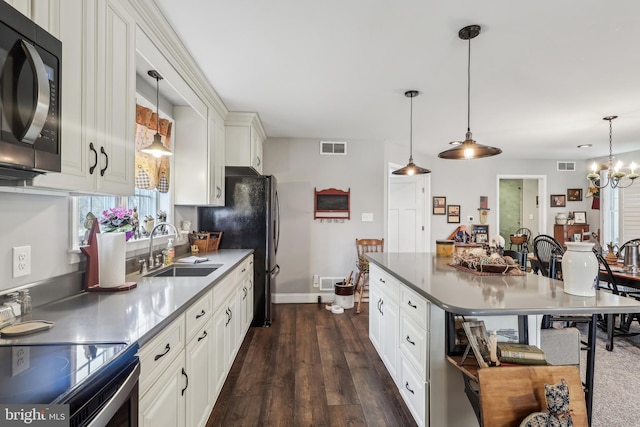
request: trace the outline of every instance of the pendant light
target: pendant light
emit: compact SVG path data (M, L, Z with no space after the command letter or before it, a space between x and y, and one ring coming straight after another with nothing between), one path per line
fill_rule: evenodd
M415 90L410 90L405 92L405 96L410 98L411 102L410 103L411 107L410 108L410 152L409 163L404 167L396 170L391 173L397 175L406 175L427 174L431 172L430 170L422 168L418 166L413 163L412 152L412 106L413 98L417 96L419 92Z
M159 132L159 80L164 78L155 70L149 70L148 75L156 79L156 117L157 121L156 132L152 144L140 150L142 152L150 154L157 158L164 156L169 156L174 155L169 149L165 147L161 140L161 136Z
M591 182L591 186L601 189L609 185L613 188L626 188L633 184L634 180L640 176L640 175L635 172L637 165L632 162L629 167L631 173L626 173L622 171L623 165L620 160L615 166L613 165L612 144L612 120L616 119L618 116L605 116L603 119L609 122L609 151L606 180L604 184L600 185L600 179L599 168L595 161L593 164L591 172L586 176ZM621 185L621 181L625 178L629 180L627 182L625 179L626 185Z
M467 71L468 77L468 88L467 92L468 98L467 119L467 130L464 141L460 142L456 147L439 153L438 157L445 159L473 159L493 156L499 154L503 151L499 148L478 144L472 138L472 134L470 130L470 70L471 48L471 40L480 34L481 27L478 25L471 25L463 28L459 31L458 35L460 39L469 41L468 54L468 67Z

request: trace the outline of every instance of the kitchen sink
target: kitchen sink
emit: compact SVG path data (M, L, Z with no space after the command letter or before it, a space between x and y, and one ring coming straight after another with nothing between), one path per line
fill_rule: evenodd
M199 266L183 265L172 265L157 270L151 271L143 277L201 277L209 275L220 267L220 265Z

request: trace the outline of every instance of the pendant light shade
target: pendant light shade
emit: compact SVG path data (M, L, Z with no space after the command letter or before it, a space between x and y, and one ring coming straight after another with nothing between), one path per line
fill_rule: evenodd
M493 156L502 153L501 149L476 143L472 138L472 134L470 130L470 68L471 46L471 39L475 38L480 33L481 27L478 25L471 25L461 29L458 34L460 39L469 41L468 56L468 67L467 71L468 77L468 88L467 92L468 98L467 119L468 125L465 140L455 147L439 153L438 157L445 159L473 159Z
M164 156L169 156L174 155L169 149L165 147L161 140L161 136L159 132L159 80L164 78L155 70L149 70L148 75L156 79L156 117L157 121L156 132L152 144L140 150L141 152L150 154L157 158Z
M417 96L420 92L414 90L410 90L405 92L405 96L410 98L411 102L410 103L411 107L410 118L410 155L408 164L404 167L393 171L392 174L397 175L408 175L408 176L420 174L427 174L431 172L430 170L423 168L418 166L413 163L412 152L412 102L413 98Z

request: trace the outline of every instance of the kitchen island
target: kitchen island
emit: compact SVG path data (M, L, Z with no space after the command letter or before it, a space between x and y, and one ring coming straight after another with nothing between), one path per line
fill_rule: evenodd
M419 425L430 426L456 426L467 427L478 423L463 391L464 385L459 371L446 361L446 341L447 313L466 316L487 316L563 314L591 315L588 341L592 351L588 351L586 389L587 410L590 418L592 400L595 338L597 314L640 312L640 301L617 296L603 291L592 297L580 297L564 293L563 282L532 274L520 276L482 276L458 270L448 264L452 262L451 257L439 257L430 253L372 253L366 255L370 262L370 337ZM530 326L538 324L529 320L530 333L535 333Z

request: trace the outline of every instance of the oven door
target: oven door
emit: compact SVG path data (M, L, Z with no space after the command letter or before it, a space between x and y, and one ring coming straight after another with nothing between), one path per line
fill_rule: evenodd
M138 379L140 371L140 364L136 363L134 370L128 375L115 394L110 398L93 418L86 425L89 427L124 427L122 426L134 427L138 427L138 401L139 397L138 390Z

